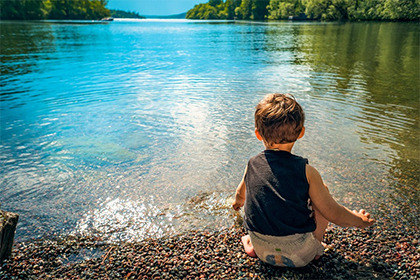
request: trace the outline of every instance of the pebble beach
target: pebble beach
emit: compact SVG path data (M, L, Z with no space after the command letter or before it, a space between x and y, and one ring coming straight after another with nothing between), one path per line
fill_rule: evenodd
M284 268L274 267L244 253L240 240L245 233L242 227L234 226L216 231L190 231L178 235L155 239L148 239L138 242L126 242L112 245L103 239L71 236L57 240L47 240L17 243L13 249L12 256L0 266L0 279L420 279L420 235L417 227L403 228L389 228L379 222L374 226L364 230L331 226L327 230L325 238L326 247L324 256L302 268Z

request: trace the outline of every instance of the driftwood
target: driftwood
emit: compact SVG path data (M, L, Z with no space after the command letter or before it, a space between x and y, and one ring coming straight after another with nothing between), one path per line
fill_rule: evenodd
M6 259L10 257L13 245L14 238L15 232L19 217L19 215L11 212L7 212L0 210L0 264Z

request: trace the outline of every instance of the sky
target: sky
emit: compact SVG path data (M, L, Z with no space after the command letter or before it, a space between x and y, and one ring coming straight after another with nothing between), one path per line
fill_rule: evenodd
M126 11L133 11L138 13L141 15L168 15L179 14L185 12L194 7L194 5L202 3L207 3L209 0L108 0L107 8L112 9L118 9Z

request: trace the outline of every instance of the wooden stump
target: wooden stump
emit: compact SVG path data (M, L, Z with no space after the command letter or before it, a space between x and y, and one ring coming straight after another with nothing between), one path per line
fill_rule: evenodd
M2 263L5 259L10 257L13 245L14 237L16 228L18 221L19 215L11 212L7 212L0 210L0 263Z

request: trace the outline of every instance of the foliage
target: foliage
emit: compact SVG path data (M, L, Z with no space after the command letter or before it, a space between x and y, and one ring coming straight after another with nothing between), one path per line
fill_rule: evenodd
M227 0L224 2L221 0L208 0L210 2L196 5L192 9L187 12L186 18L191 19L236 19L234 18L243 19L262 19L266 18L267 12L267 6L270 0Z
M119 18L129 18L144 19L145 17L135 12L129 12L121 10L115 9L111 9L110 12L112 17Z
M290 16L298 16L304 13L308 19L325 20L420 20L420 0L227 0L224 2L221 0L209 0L209 3L198 4L192 9L188 11L186 18L193 19L249 19L253 20L268 19L286 19Z
M346 0L303 0L303 3L306 8L305 13L310 19L335 20L339 20L347 18L347 13Z
M250 19L255 20L263 19L267 18L268 12L267 7L269 4L270 0L252 0L251 13Z
M268 19L286 19L290 16L293 16L298 15L304 12L304 8L301 3L301 1L291 0L270 0L268 7L267 5L268 13Z
M0 19L5 20L25 20L48 19L71 19L78 20L99 19L110 16L110 11L105 7L107 4L107 0L0 0Z
M302 2L305 7L305 13L310 19L333 20L349 19L352 20L420 20L420 0L302 0Z

